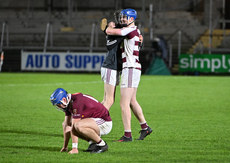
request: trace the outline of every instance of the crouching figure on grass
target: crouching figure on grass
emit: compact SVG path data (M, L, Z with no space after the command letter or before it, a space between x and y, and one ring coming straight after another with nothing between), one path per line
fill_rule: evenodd
M104 152L108 150L108 146L106 142L101 139L101 135L107 135L112 129L112 120L107 109L99 102L91 96L80 93L76 93L72 94L68 93L65 89L61 88L57 88L52 94L50 98L51 103L59 110L65 111L65 118L63 124L64 143L61 152L68 152L68 143L71 136L72 138L72 150L68 153L73 154L78 154L78 137L89 142L89 146L86 152L96 153L100 153Z

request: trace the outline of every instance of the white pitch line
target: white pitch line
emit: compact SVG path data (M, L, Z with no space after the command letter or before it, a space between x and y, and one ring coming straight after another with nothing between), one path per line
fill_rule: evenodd
M26 84L0 84L0 87L11 87L26 86L46 86L61 85L67 85L82 84L93 84L104 83L101 81L87 81L89 82L85 81L87 82L72 82L56 83L49 83L33 84L28 83Z
M94 84L103 83L103 81L99 80L98 81L94 81L78 82L73 82L57 83L49 83L33 84L28 83L22 84L0 84L0 87L11 87L26 86L46 86L61 85L67 85L82 84ZM156 80L154 81L159 80L163 80L161 79L167 77L168 76L164 76L159 78L159 75L158 77L148 78L142 78L141 81ZM182 79L180 78L184 79L186 77L180 77L170 76L171 78L176 79Z

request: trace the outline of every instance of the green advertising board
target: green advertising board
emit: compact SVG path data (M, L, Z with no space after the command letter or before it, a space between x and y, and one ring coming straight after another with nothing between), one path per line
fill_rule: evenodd
M179 72L194 72L213 73L230 73L230 54L181 54L179 58Z

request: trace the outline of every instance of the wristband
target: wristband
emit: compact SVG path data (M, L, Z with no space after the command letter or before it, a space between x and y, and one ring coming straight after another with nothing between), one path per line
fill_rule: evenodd
M77 150L78 147L78 143L72 143L72 148L76 148Z

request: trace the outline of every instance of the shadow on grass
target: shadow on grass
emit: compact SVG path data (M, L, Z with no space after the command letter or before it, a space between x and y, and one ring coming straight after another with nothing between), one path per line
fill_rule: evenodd
M38 146L28 146L12 145L11 146L9 145L7 146L0 146L2 148L9 148L23 150L27 149L31 150L44 151L54 152L58 152L62 153L60 152L61 148L59 147L54 147ZM78 148L79 152L83 152L84 150L80 148L79 149ZM20 151L16 152L12 152L15 153L19 153ZM62 152L65 153L69 153L67 152Z
M23 146L15 145L17 146L14 145L10 146L1 146L1 148L7 148L20 149L24 149L22 150L29 149L43 151L52 151L55 152L53 151L57 152L60 151L60 147L52 147L38 146Z
M26 131L20 130L22 131L16 130L12 130L0 129L0 133L8 133L19 134L34 135L46 136L57 137L62 137L62 134L58 134L48 133L44 133L33 131Z
M55 137L63 137L63 135L62 134L48 133L44 133L33 131L26 131L12 130L0 129L0 133L4 134L5 133L19 134L26 135L46 136ZM118 137L110 135L106 135L101 137L103 138L101 139L106 139L106 141L111 142L113 142L119 139L121 137Z

